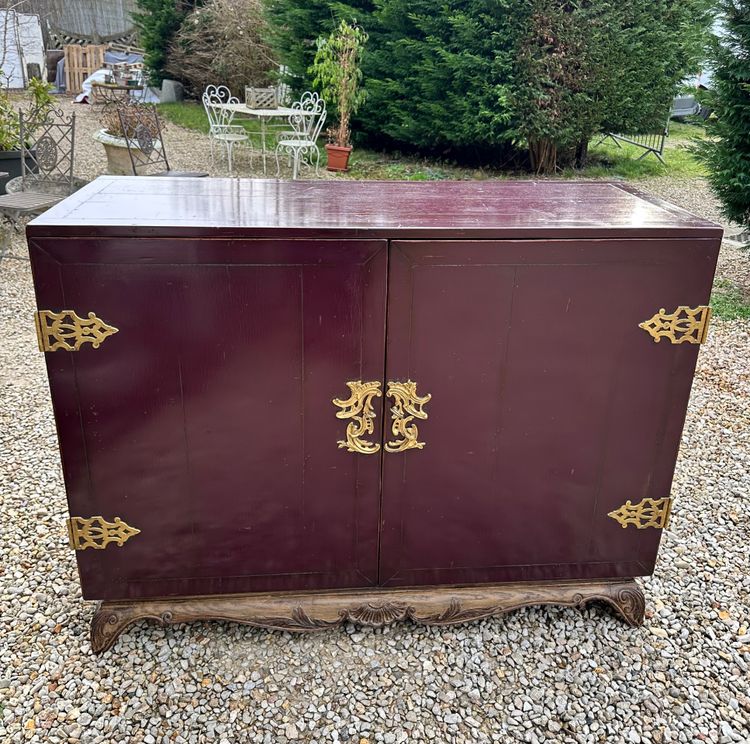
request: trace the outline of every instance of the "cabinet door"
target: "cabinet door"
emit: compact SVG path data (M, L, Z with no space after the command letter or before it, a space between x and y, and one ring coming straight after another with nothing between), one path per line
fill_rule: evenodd
M424 447L384 454L381 562L381 583L388 586L634 576L652 572L661 529L625 527L608 515L627 501L668 498L698 347L655 340L638 325L663 308L707 304L718 246L711 240L593 241L395 242L391 246L386 380L417 382L416 395L432 397L422 408L429 418L410 418ZM386 414L386 441L391 434L392 414Z
M119 330L95 348L85 342L78 351L57 350L46 354L71 516L118 518L140 531L123 544L76 551L85 598L107 599L364 586L377 582L380 455L357 454L338 447L349 421L337 418L332 398L348 398L347 381L383 379L387 249L385 241L44 239L30 245L40 310L74 310L85 319L89 311ZM370 439L380 441L383 397L372 399L375 426Z

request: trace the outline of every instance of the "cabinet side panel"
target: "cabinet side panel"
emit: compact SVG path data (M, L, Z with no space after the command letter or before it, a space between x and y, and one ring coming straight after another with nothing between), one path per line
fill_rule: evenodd
M69 510L71 514L77 513L77 505L87 501L90 487L86 448L82 425L80 407L76 385L74 359L68 354L44 354L57 433L57 438ZM30 240L28 245L35 290L37 310L67 308L66 297L63 288L60 264L45 250L44 241ZM28 323L33 323L33 318L28 318ZM59 530L64 531L62 523Z

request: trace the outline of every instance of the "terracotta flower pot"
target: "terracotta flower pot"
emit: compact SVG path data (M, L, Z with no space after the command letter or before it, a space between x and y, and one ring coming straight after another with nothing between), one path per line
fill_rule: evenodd
M350 154L352 150L352 146L344 147L326 143L325 147L328 159L327 170L338 172L344 172L348 170L348 162Z

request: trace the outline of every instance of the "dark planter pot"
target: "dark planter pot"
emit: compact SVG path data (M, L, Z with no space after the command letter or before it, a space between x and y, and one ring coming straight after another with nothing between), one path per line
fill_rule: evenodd
M327 170L331 171L342 172L348 171L348 160L353 147L343 147L326 143L325 148L327 152L328 163L327 164Z
M14 150L12 151L0 151L0 172L7 172L9 175L0 177L0 193L6 193L6 185L9 180L22 176L21 150ZM35 170L35 164L32 158L27 156L26 161L27 167L32 170Z

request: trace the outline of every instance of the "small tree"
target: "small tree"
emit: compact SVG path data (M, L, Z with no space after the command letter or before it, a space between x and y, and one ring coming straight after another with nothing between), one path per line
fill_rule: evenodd
M519 13L520 32L513 73L514 128L528 144L532 167L538 172L553 173L561 153L567 165L574 157L577 165L584 165L588 140L599 131L642 134L663 130L671 101L684 77L696 68L703 56L710 18L710 0L617 0L527 0L525 13Z
M517 133L527 142L531 167L536 173L551 174L558 168L558 151L572 148L583 138L590 135L598 123L595 118L595 69L590 30L585 26L583 14L578 4L562 3L557 0L531 0L528 7L530 12L519 36L518 50L515 62L512 100Z
M746 0L720 0L719 5L723 19L724 32L721 38L716 39L711 52L714 73L712 90L707 97L714 114L707 123L710 137L698 147L698 154L709 169L708 179L721 204L724 216L746 227L750 227L750 2Z
M361 87L362 78L361 61L363 51L368 35L358 25L342 20L337 28L327 37L319 37L317 41L317 49L310 71L314 76L314 85L320 88L323 98L333 104L338 120L337 125L329 130L335 145L342 147L349 147L351 135L351 117L365 98L365 92Z

